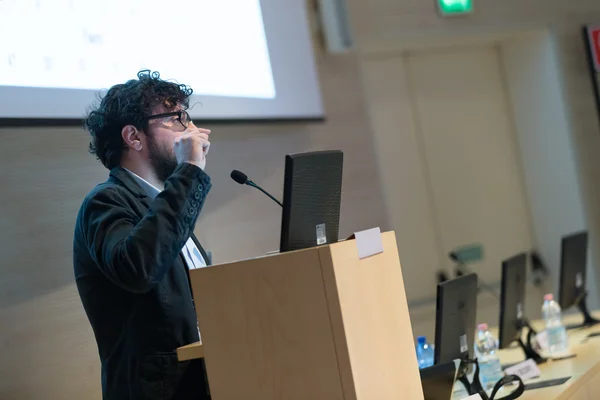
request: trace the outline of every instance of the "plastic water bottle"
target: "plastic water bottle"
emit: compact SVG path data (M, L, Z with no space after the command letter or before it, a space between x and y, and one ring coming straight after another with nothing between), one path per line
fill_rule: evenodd
M483 323L477 326L477 331L474 344L475 350L475 354L478 360L479 368L479 376L481 384L486 391L492 390L496 383L504 377L500 361L497 355L498 347L498 341L490 331L487 324Z
M545 322L545 327L548 343L548 350L551 355L557 355L565 352L569 349L568 338L565 326L563 326L561 309L558 303L554 299L552 294L546 294L544 297L544 302L542 308L542 316Z
M416 350L418 363L420 369L428 367L434 365L434 351L433 346L427 343L425 336L419 336L417 339L417 343Z

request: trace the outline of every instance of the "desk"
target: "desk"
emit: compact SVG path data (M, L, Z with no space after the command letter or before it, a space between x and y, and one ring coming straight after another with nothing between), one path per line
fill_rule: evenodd
M527 391L518 400L589 400L600 399L600 336L586 339L587 335L593 332L600 332L600 325L589 328L569 331L569 340L572 352L577 357L558 361L550 361L539 366L542 373L542 377L525 383L571 376L570 380L563 385ZM205 355L200 341L177 349L177 353L179 361L201 358ZM524 360L524 355L519 347L499 351L499 354L502 364L513 364ZM563 318L566 324L579 322L582 317L576 314ZM531 324L538 331L543 330L543 321L536 321ZM595 317L600 317L600 313L596 313ZM495 329L491 329L496 334Z
M177 356L179 361L183 361L202 358L204 357L204 351L201 342L196 342L188 345L177 348Z
M549 361L539 366L541 373L541 377L524 383L531 383L542 380L547 380L571 376L571 379L562 385L526 391L518 400L587 400L600 399L600 336L586 339L591 332L600 332L600 325L589 328L568 331L571 352L577 357L556 361ZM499 351L499 356L502 364L509 364L523 361L524 355L519 347ZM576 314L564 317L565 324L581 322L582 317ZM543 330L543 321L535 321L532 325L538 332Z

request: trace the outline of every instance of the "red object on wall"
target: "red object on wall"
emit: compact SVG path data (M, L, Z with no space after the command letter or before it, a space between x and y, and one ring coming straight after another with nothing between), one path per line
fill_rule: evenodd
M588 35L588 39L594 66L596 72L600 72L600 26L587 26Z

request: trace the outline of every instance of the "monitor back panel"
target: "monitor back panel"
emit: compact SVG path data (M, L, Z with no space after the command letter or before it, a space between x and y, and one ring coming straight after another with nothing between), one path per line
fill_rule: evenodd
M283 209L280 247L280 251L289 251L313 247L319 245L338 242L343 166L343 152L335 150L305 153L286 156Z
M477 275L472 273L438 284L437 291L437 300L435 338L435 364L451 362L456 359L472 358L476 319L477 301Z

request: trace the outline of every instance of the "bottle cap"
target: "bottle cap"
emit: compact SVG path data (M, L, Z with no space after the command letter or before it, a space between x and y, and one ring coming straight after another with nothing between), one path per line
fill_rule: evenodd
M478 331L479 330L488 330L488 324L486 323L482 323L477 326Z
M420 344L425 344L426 342L426 336L418 336L417 338L417 342Z
M553 294L551 293L544 295L544 300L547 301L553 301Z

